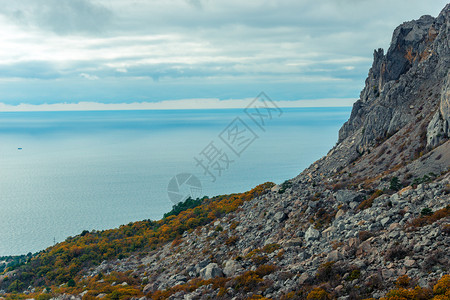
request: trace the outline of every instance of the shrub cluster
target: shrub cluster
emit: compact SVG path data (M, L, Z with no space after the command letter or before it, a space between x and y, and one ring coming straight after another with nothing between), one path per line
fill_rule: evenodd
M416 218L409 222L408 226L414 229L428 225L433 223L443 218L450 216L450 205L445 206L447 207L441 209L434 212L427 210L423 214L424 210L422 210L422 213L420 217Z

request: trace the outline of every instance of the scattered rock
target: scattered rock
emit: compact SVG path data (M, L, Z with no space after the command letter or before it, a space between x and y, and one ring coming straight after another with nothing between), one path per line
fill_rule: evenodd
M234 260L229 260L225 262L225 267L224 265L223 273L228 277L233 277L238 271L242 269L241 264L237 262Z
M285 220L286 220L287 217L285 213L280 211L278 212L274 215L274 217L275 221L279 222L279 223Z
M312 227L311 225L305 233L305 240L308 241L313 241L319 239L320 235L320 232Z
M306 272L305 272L301 274L298 280L298 283L301 285L305 283L311 279L312 277Z
M200 271L200 275L203 279L207 280L218 277L222 277L223 275L223 273L216 263L211 263L201 270Z

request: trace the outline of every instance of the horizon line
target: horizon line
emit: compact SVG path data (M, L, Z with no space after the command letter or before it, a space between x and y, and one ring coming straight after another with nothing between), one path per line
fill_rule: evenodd
M243 109L249 105L255 98L220 100L216 98L199 98L197 99L166 100L157 102L106 103L86 101L76 102L46 103L38 104L22 103L15 105L11 104L7 104L0 102L0 112L34 112L57 111L112 111L135 110L189 110L212 109ZM321 98L323 99L285 100L272 101L281 108L302 108L325 107L351 107L356 100L355 98Z

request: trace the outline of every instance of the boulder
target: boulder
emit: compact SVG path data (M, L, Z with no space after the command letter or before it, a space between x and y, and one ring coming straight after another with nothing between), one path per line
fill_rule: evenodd
M305 233L305 240L307 241L311 241L319 239L320 235L320 232L312 227L311 225Z
M223 271L224 275L228 277L233 277L238 271L242 269L241 265L240 263L236 261L231 259L231 260L226 261L225 264Z
M293 238L284 242L284 245L288 247L297 247L302 246L302 239L298 237L297 238Z
M360 202L362 199L362 194L354 191L348 190L340 190L335 193L335 197L337 201L337 202L344 203L348 203L356 201L356 202Z
M281 211L280 211L276 213L275 213L274 217L275 221L279 222L279 223L285 220L287 217L285 213Z
M154 283L148 283L143 289L143 293L145 294L149 293L149 292L154 290Z
M391 221L390 217L384 217L386 218L382 218L380 222L383 227L386 227L389 223L390 225Z
M336 228L333 226L331 226L329 227L322 232L322 235L327 239L331 239L336 231Z
M328 262L334 261L338 261L342 259L343 257L343 256L339 251L335 250L332 251L327 255L326 260Z
M298 280L298 283L301 285L308 281L312 278L307 272L303 272L305 273L302 273L302 276L301 274Z
M342 217L345 213L345 211L341 209L339 209L335 216L336 221L337 220Z
M218 277L222 277L223 275L223 273L216 263L210 263L204 268L200 270L200 275L203 279L207 280Z
M413 267L415 264L415 260L411 259L405 259L404 261L404 265L407 267Z

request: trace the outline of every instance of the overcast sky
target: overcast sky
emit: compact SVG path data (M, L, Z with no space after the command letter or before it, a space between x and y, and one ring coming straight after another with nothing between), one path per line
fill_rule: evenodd
M448 1L386 0L371 1L357 0L287 0L283 1L235 0L126 0L0 0L0 101L7 105L76 102L122 103L205 98L222 100L251 98L264 90L273 100L332 99L336 105L348 104L358 97L371 63L374 48L388 48L394 28L401 23L428 14L436 16Z

